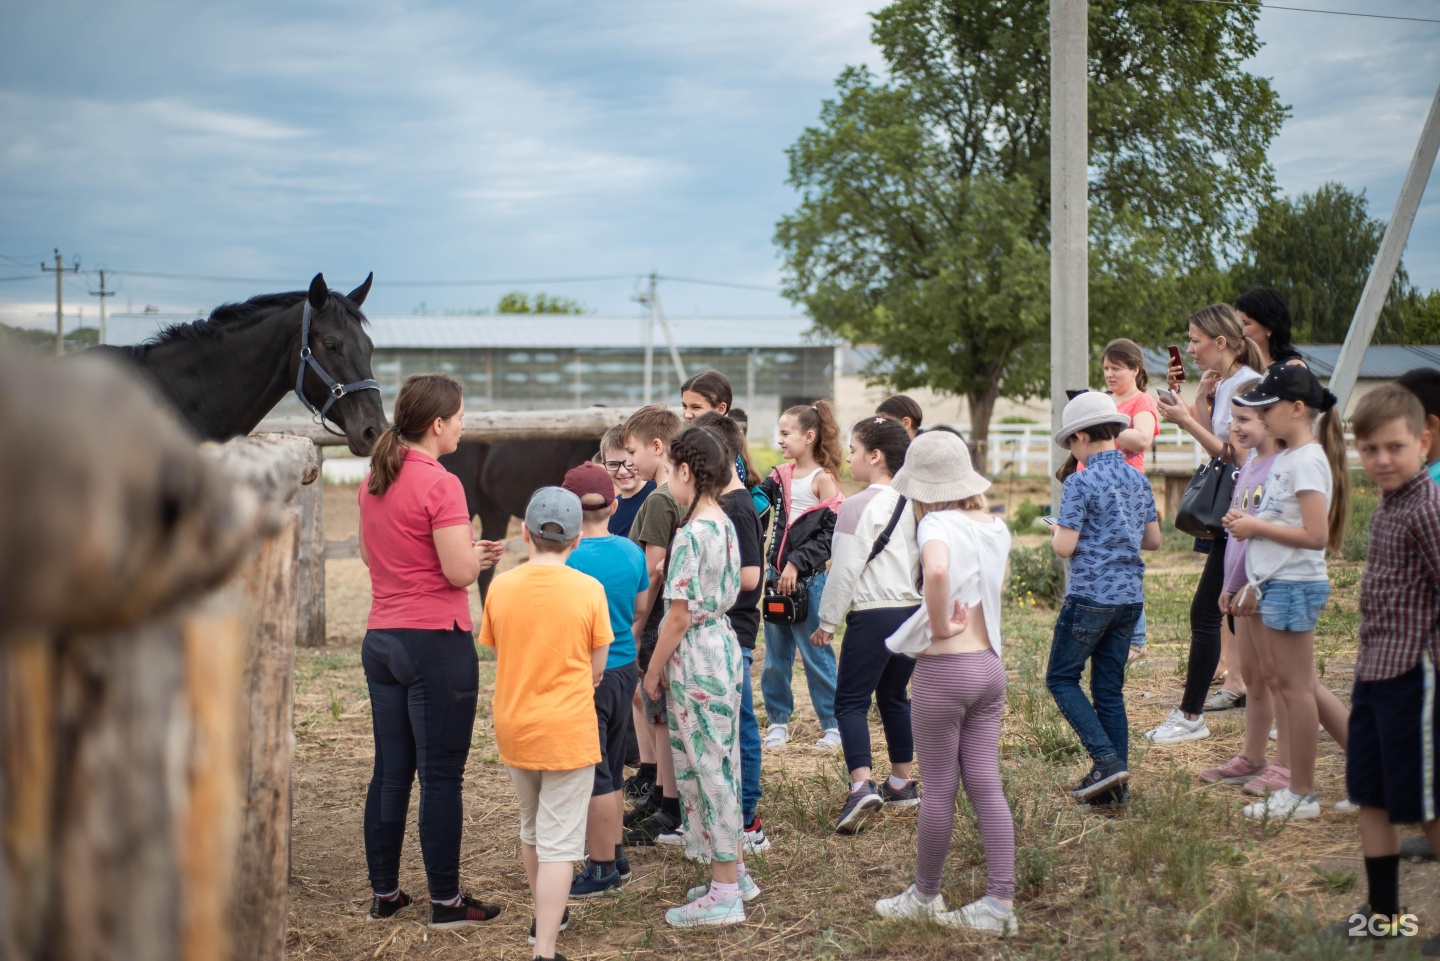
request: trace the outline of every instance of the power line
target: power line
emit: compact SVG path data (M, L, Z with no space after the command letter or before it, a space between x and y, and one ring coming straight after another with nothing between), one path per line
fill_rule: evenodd
M742 283L670 276L671 275L657 275L657 279L672 282L710 286L753 290L767 292L778 293L779 289L774 287Z
M1373 19L1440 24L1440 19L1407 16L1309 8L1263 3L1250 3L1239 0L1184 0L1191 3L1202 3L1250 9L1271 9L1292 12L1300 12Z
M0 277L0 282L33 280L43 277L43 274L30 274L32 275L27 275L4 277Z

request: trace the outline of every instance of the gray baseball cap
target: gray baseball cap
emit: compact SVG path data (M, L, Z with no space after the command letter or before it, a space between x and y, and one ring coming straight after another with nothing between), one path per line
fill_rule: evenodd
M563 542L573 541L581 532L582 509L581 500L573 493L558 486L548 486L537 489L527 505L524 524L534 538ZM548 523L556 524L562 529L560 534L542 532L542 526Z

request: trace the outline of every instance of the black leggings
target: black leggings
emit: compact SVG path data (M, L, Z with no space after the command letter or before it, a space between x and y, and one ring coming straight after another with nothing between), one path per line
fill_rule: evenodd
M1224 560L1226 536L1211 541L1211 548L1193 598L1190 611L1191 639L1185 688L1180 707L1187 714L1202 714L1208 691L1221 657L1221 626L1222 618L1218 605L1224 582Z

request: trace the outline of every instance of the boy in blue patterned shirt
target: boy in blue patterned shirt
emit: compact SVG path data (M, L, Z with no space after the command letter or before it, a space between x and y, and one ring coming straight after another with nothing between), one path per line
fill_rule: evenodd
M1081 803L1112 803L1127 799L1128 723L1122 691L1130 639L1144 603L1142 550L1157 550L1162 541L1153 494L1147 478L1127 465L1114 440L1129 424L1129 418L1118 412L1110 395L1085 391L1064 407L1061 429L1054 434L1055 444L1068 449L1085 468L1065 479L1058 521L1052 528L1052 547L1059 556L1070 559L1068 590L1055 627L1046 678L1047 689L1092 758L1092 769L1069 793ZM1078 685L1086 663L1090 661L1092 703Z

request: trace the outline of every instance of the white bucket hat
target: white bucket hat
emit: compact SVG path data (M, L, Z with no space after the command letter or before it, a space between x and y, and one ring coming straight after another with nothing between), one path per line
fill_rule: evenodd
M991 487L990 482L975 470L968 447L960 437L945 430L931 429L917 436L908 448L903 466L894 476L891 487L900 495L924 503L939 503L963 500L983 493Z
M1130 427L1130 419L1118 411L1112 397L1108 394L1096 391L1087 391L1078 395L1066 404L1062 413L1062 427L1053 434L1055 444L1068 450L1070 446L1069 439L1077 432L1103 424L1113 423L1125 427Z

